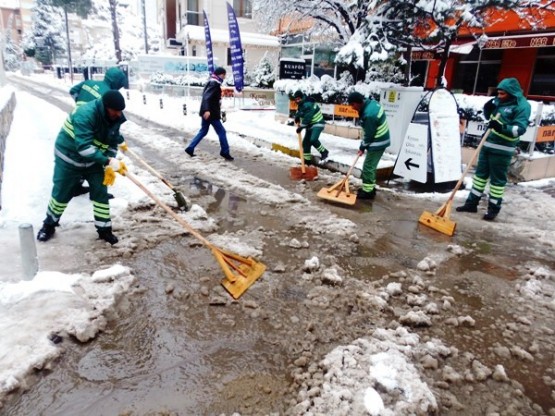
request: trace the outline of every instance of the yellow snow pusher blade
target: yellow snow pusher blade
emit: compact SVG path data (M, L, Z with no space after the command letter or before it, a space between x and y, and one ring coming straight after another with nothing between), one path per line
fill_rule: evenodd
M124 175L142 190L191 234L202 242L207 247L211 250L226 277L220 282L234 299L238 299L264 272L267 269L265 265L251 258L247 258L219 249L195 230L184 220L174 212L168 205L163 202L145 187L135 176L128 172Z
M302 140L301 133L297 133L299 145L299 154L301 161L301 167L290 167L290 175L291 179L296 180L302 180L302 179L310 181L315 180L318 176L318 169L314 166L306 166L305 163L303 153Z
M490 133L491 129L487 129L471 159L468 163L461 177L454 188L445 204L440 207L435 213L424 211L419 218L419 223L424 225L449 236L453 236L456 228L456 223L449 218L455 193L460 187L464 179L471 167L474 163L485 141Z
M356 164L360 156L358 153L354 162L349 169L347 173L343 179L332 186L328 188L323 188L318 192L317 196L330 201L348 205L354 205L356 202L357 195L350 192L348 179L350 175L352 170Z

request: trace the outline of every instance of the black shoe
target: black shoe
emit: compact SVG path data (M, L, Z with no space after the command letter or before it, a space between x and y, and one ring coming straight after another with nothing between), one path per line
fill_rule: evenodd
M195 156L194 154L194 150L189 148L186 148L185 151L190 157L194 157Z
M112 232L111 228L106 228L104 229L99 229L97 230L99 237L99 239L101 239L111 244L112 245L116 244L119 240L118 239Z
M483 215L483 220L489 221L493 221L496 217L497 215L498 214L488 210L484 216Z
M475 213L478 211L477 206L478 205L474 205L465 203L463 206L456 207L456 211L459 212L464 212Z
M107 193L108 199L114 199L114 195L110 193Z
M55 225L47 224L43 224L42 228L39 231L37 235L37 240L40 241L45 242L52 238L55 232Z
M305 166L310 166L314 165L314 163L313 159L305 159L304 162Z
M329 156L329 152L328 150L324 150L321 154L320 160L323 161Z
M228 153L220 152L220 156L229 161L233 161L235 159Z
M376 190L375 189L371 190L373 191L367 192L361 189L360 188L357 192L357 197L358 199L367 200L372 200L374 199L376 194Z
M89 187L80 185L74 188L72 196L75 197L85 194L89 193Z

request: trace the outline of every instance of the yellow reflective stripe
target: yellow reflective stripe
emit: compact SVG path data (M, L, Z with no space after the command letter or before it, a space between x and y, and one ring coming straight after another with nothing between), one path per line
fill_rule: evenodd
M108 144L105 144L101 142L97 139L95 138L93 141L93 145L102 150L106 150L109 146Z
M61 203L57 201L53 198L51 198L49 202L48 208L55 214L59 216L61 216L68 205L68 203Z
M490 183L490 194L495 197L498 198L502 198L504 194L504 191L505 187L503 186L499 186L491 185Z
M493 131L493 133L497 136L502 138L508 141L513 142L519 140L519 137L514 138L516 137L507 136L496 131Z
M377 115L377 118L383 117L382 116L384 113L384 111L382 107L380 107L380 109Z
M383 122L378 128L375 136L376 138L380 137L384 135L389 131L388 127L387 122Z
M110 212L109 205L93 201L93 212L94 216L99 218L106 219L110 220Z
M101 94L97 91L88 85L87 86L86 84L82 86L82 90L83 89L88 92L96 98L100 98L101 96Z

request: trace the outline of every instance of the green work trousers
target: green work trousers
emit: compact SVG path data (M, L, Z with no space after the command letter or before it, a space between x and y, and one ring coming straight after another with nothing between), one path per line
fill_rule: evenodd
M104 173L103 167L98 164L94 164L89 167L80 167L74 166L64 161L56 155L55 162L53 180L53 187L50 200L48 205L46 218L44 224L57 225L68 204L73 197L73 190L82 178L86 179L89 185L90 198L93 204L93 211L95 227L98 229L103 229L111 226L111 222L109 202L107 187L103 185Z
M478 162L475 174L473 178L473 185L466 202L469 205L478 205L489 179L489 205L499 210L501 206L505 188L507 181L507 174L510 163L512 159L512 154L503 153L498 150L483 147L479 155Z
M365 192L371 192L374 190L376 182L376 173L378 164L385 150L384 148L380 150L370 151L371 150L366 151L366 156L363 165L362 173L361 177L362 181L362 190Z
M303 147L303 156L306 161L312 161L311 148L313 146L321 153L325 151L326 149L319 140L319 137L324 129L325 124L315 124L307 127L302 143Z

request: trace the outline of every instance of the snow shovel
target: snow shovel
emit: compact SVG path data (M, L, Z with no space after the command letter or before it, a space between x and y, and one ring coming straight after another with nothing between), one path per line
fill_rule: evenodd
M453 199L455 194L460 187L465 177L477 158L482 147L490 133L492 129L488 129L485 133L474 153L467 165L467 166L448 199L435 213L424 211L419 218L419 223L429 227L449 236L453 236L455 232L456 224L455 222L450 220L449 217L451 212Z
M226 277L220 282L234 299L238 299L264 272L267 269L265 265L250 258L245 258L236 254L219 249L195 230L184 220L173 211L169 206L164 203L151 192L133 175L129 171L124 174L129 179L142 190L161 207L189 232L211 250Z
M302 143L302 138L301 133L297 133L299 145L299 154L301 161L301 167L290 167L290 175L291 179L296 180L300 180L304 179L310 181L316 179L318 176L318 169L314 166L305 166Z
M357 195L350 192L348 179L350 175L360 156L357 152L357 156L343 179L332 186L328 188L323 188L318 192L317 196L324 199L331 201L349 205L355 205Z
M190 207L181 191L178 190L158 172L153 168L133 151L127 147L126 152L128 152L135 158L148 170L155 176L157 177L167 186L174 192L173 196L177 203L179 208L184 211L189 211Z

